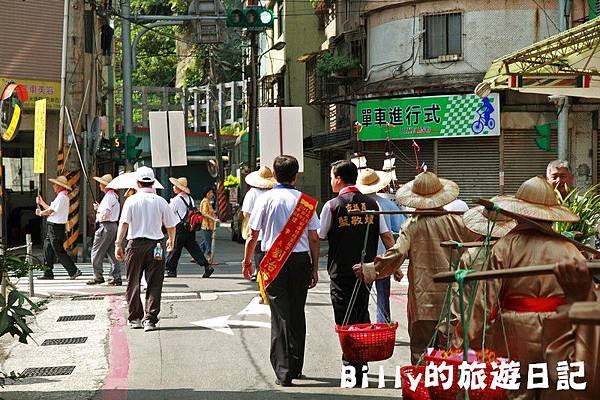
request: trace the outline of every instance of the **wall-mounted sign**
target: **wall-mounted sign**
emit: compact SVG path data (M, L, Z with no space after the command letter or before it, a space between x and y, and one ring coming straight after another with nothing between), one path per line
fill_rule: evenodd
M500 135L500 102L498 93L493 93L483 99L473 94L465 95L431 96L361 101L357 105L357 120L360 126L359 139L363 141L393 139L409 139L496 136Z
M47 110L60 110L60 81L52 81L38 80L15 78L0 76L0 85L4 85L7 81L13 81L20 85L25 87L29 96L27 101L24 101L23 108L30 109L34 109L36 100L46 99L47 103Z
M44 174L45 146L46 122L46 99L35 101L34 135L34 173Z
M0 95L0 133L3 140L8 142L13 140L16 136L18 132L21 120L23 103L27 102L28 96L26 88L19 84L10 81L4 88Z

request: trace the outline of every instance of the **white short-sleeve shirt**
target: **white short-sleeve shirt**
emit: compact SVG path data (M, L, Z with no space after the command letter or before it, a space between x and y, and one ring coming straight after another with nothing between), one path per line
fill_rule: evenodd
M179 221L175 214L171 209L165 199L154 193L152 189L148 190L141 188L133 195L126 200L124 204L120 222L128 224L128 230L127 239L130 240L140 238L145 238L155 240L161 240L164 236L162 229L163 224L167 228L175 227Z
M96 215L96 222L118 222L119 218L120 208L119 199L117 193L111 190L111 191L106 192L103 198L98 207ZM102 216L106 213L108 215L108 219L102 220Z
M248 214L252 215L252 213L257 202L258 198L268 191L268 189L260 189L251 187L246 194L243 201L242 206L242 212ZM263 231L261 230L259 234L259 241L262 241L263 237Z
M66 190L58 193L56 197L48 207L53 210L52 215L48 216L47 219L48 222L56 224L66 224L68 220L69 208L69 200L68 195Z
M177 217L179 222L184 220L187 216L188 210L188 205L195 206L195 203L192 197L186 193L182 192L170 200L169 205Z
M283 188L275 188L270 190L259 197L255 206L252 211L249 223L250 229L263 232L263 236L261 244L261 250L266 251L271 248L277 237L284 227L296 206L301 195L301 192L295 189ZM308 226L293 250L293 252L307 252L311 249L309 247L308 230L318 230L319 226L319 221L315 211L310 220Z

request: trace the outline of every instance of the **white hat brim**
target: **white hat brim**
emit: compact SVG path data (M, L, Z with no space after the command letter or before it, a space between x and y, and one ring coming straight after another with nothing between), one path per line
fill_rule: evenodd
M369 194L376 193L380 191L389 185L391 181L391 176L389 173L381 171L373 171L378 175L378 179L375 183L368 185L358 184L354 185L359 189L361 193L365 194Z
M250 186L260 189L270 189L274 187L277 183L274 178L264 178L259 175L259 171L255 171L248 174L245 178L245 182Z

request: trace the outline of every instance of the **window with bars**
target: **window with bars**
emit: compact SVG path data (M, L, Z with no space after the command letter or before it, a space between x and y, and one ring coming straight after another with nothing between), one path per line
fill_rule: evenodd
M423 57L427 60L435 59L446 56L462 56L462 13L447 13L443 14L427 15L423 17L424 35L424 42Z
M280 0L276 5L277 14L276 12L277 22L277 36L280 37L284 32L284 19L285 21L284 12L284 4L283 0Z

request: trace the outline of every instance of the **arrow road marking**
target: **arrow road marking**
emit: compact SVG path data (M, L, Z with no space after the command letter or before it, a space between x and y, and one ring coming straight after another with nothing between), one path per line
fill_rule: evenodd
M227 315L199 321L191 322L191 324L202 327L207 328L223 333L230 335L234 334L230 327L233 326L242 326L255 327L270 328L271 324L266 322L254 321L230 320L231 315Z
M261 297L254 297L250 302L243 310L238 313L238 315L264 315L271 316L271 311L269 306L264 304L260 304Z

